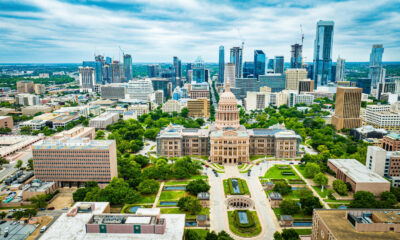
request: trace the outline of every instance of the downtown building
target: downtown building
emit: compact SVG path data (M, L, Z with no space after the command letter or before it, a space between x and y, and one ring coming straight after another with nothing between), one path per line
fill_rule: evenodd
M366 167L380 176L384 177L391 180L392 184L396 187L400 187L400 170L399 166L400 162L400 153L399 149L394 151L385 149L377 146L368 146L366 161ZM392 133L388 135L389 138L394 137L398 137L398 134ZM385 148L390 148L385 144Z
M79 84L81 88L82 91L86 91L90 92L94 91L95 85L96 85L96 81L95 68L91 67L79 67Z
M116 150L116 144L114 140L90 140L86 138L81 138L73 139L64 138L60 139L46 139L32 145L32 150L35 178L44 181L52 181L57 182L60 187L68 185L73 185L78 186L83 185L88 181L95 181L101 184L109 183L113 177L118 177Z
M366 117L365 121L369 124L376 128L381 128L385 129L389 131L396 131L400 130L400 112L398 111L393 110L393 108L389 105L368 105L366 108Z
M225 55L224 46L220 46L219 49L219 65L218 78L218 82L219 84L223 84L224 83L224 79L225 61Z
M361 126L361 120L360 116L361 102L362 89L354 87L337 87L335 107L335 113L332 119L332 124L337 130L346 129L356 128Z

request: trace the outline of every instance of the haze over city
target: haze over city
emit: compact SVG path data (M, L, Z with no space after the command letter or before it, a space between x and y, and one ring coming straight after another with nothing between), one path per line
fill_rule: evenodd
M244 60L251 60L254 49L263 49L268 58L281 54L288 60L290 56L290 45L301 41L301 24L304 34L303 56L305 62L312 61L315 36L315 27L318 20L333 20L335 24L332 58L336 59L339 55L349 62L368 62L371 46L376 43L384 44L385 49L384 62L399 60L400 48L398 44L400 37L400 3L396 1L359 1L266 1L201 1L191 0L169 1L152 0L148 1L122 1L118 0L94 1L25 0L16 2L0 1L0 63L77 63L85 59L92 59L94 54L102 54L121 60L119 47L132 54L134 62L169 62L172 56L181 56L182 62L193 62L199 55L207 62L218 62L218 46L223 45L227 47L240 46L244 40Z

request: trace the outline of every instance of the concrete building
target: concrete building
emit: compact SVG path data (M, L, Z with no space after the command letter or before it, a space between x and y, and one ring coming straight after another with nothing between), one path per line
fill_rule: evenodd
M383 137L382 146L382 148L388 151L400 151L400 134L398 134L393 132Z
M245 100L245 104L246 108L247 111L256 110L263 110L269 106L270 104L270 99L271 93L269 92L247 92L247 96Z
M79 84L81 88L82 91L87 91L91 92L95 90L94 89L96 82L95 69L92 67L79 67Z
M67 138L71 139L82 138L87 138L91 140L94 140L95 136L95 128L92 127L88 127L78 126L68 130L57 133L52 137L55 139Z
M50 121L52 124L53 129L58 129L56 128L61 127L65 128L68 123L78 120L80 116L78 115L80 114L61 114L56 116L52 119Z
M95 128L98 129L105 129L108 125L116 123L119 119L119 114L117 113L104 113L94 118L89 120L89 127Z
M155 103L159 105L162 105L164 102L164 91L162 90L158 90L154 92L155 96L154 99L155 97Z
M288 100L288 105L289 107L293 107L297 105L298 104L304 104L308 106L313 104L314 98L314 96L309 94L297 94L297 92L287 92Z
M35 178L44 181L52 181L57 182L59 186L68 185L81 185L88 181L95 181L101 183L109 183L113 177L118 177L116 150L116 144L114 140L91 140L84 138L80 138L72 139L64 138L62 139L47 139L39 142L32 145L32 150Z
M361 126L361 120L360 116L361 102L362 89L354 87L337 87L336 99L335 108L335 113L332 119L332 124L337 130L346 129L356 128Z
M151 80L147 79L142 80L130 81L128 87L128 92L129 96L131 99L135 99L143 101L149 101L150 95L154 92L153 87Z
M45 84L35 84L34 87L34 93L40 95L40 94L44 94L46 92L46 88Z
M46 125L47 121L45 120L32 119L32 120L25 121L19 124L20 127L30 127L32 131L36 131L35 130L39 131L44 127L48 125Z
M302 79L304 80L299 80L299 93L309 92L313 92L314 90L314 80L308 79Z
M16 85L17 85L17 92L20 93L33 93L35 92L34 83L33 81L18 81Z
M366 109L366 117L365 121L369 124L377 128L383 128L390 131L396 131L400 130L400 114L398 111L394 111L392 110L391 105L368 105Z
M235 87L235 78L236 80L235 73L235 64L233 63L227 63L225 64L224 77L224 89L225 87L227 82L232 83L234 84L230 87Z
M395 240L400 240L400 212L396 209L347 209L343 210L335 209L315 209L313 213L312 228L311 240L327 240L334 239L347 240L364 239Z
M337 82L346 80L345 79L345 59L338 57L336 65L336 70L335 81Z
M205 98L198 98L196 99L189 99L187 102L187 107L189 111L189 117L200 118L200 117L209 118L210 116L210 103L209 99Z
M22 192L22 199L27 201L28 200L38 195L45 194L50 194L55 192L57 188L57 186L55 182L43 182L37 179L34 179L30 184L31 186L27 189Z
M39 96L31 94L19 94L15 96L16 102L16 103L23 106L27 106L40 105L40 100Z
M106 109L106 113L118 113L119 115L123 115L126 110L127 109L119 106L115 107L117 108L108 108Z
M182 104L178 101L171 99L170 99L165 103L163 104L162 108L162 112L172 113L175 112L180 113L183 107Z
M400 172L399 168L400 156L400 151L387 151L380 147L374 146L368 146L366 161L366 167L381 176L390 179L394 187L399 187L400 183Z
M377 196L386 191L390 191L390 182L360 163L360 162L354 159L328 159L328 166L332 171L336 173L336 178L349 183L352 187L353 192L361 191L365 191L370 192Z
M210 99L210 94L209 85L206 83L202 83L204 84L191 84L190 95L190 97L191 99L204 98Z
M87 105L83 105L85 106L67 107L63 107L58 109L54 111L53 112L53 113L58 114L70 115L73 114L81 116L88 117L89 116L91 112L90 111L90 107Z
M308 79L307 78L307 70L302 68L298 68L296 69L287 69L285 72L286 80L286 84L285 89L288 90L294 90L299 91L299 84L300 80Z
M129 111L124 112L123 116L123 120L133 119L137 120L138 114L137 116L137 112L133 110L129 110Z
M377 129L370 125L366 125L359 128L351 129L350 131L350 135L354 136L356 140L361 140L369 138L380 139L381 139L386 135L388 134L388 131L384 129Z
M126 94L126 88L123 86L118 86L109 85L105 86L101 86L101 98L104 99L113 99L117 100L120 99L124 99Z
M13 129L14 125L13 118L10 116L0 116L0 128L6 128Z
M136 112L137 114L137 116L142 116L140 115L146 114L150 112L149 105L147 104L133 104L135 105L131 105L128 107L128 111L130 111L131 110Z

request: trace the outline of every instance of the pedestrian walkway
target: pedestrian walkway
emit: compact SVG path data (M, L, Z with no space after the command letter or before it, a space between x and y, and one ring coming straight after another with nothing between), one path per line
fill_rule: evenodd
M163 189L164 183L166 182L162 182L160 185L160 187L154 202L152 208L156 208L157 206L157 204L158 202Z

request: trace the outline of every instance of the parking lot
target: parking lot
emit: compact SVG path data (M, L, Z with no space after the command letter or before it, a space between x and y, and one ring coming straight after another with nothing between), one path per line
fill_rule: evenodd
M0 240L4 239L8 239L23 240L29 237L30 234L36 229L36 225L22 224L18 223L20 222L14 221L8 221L0 225L0 234L1 232ZM7 237L4 237L5 231L7 228L9 233Z

